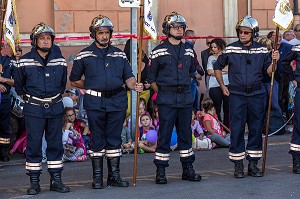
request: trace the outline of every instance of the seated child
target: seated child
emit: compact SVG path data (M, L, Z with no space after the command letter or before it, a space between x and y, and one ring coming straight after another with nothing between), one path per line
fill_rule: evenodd
M126 118L123 124L122 133L121 132L122 143L121 147L122 149L122 153L129 154L133 152L134 148L134 144L132 140L132 138L127 126L127 121Z
M139 148L143 150L145 152L152 152L154 153L157 146L157 142L153 143L149 143L146 139L146 135L149 130L154 130L154 128L152 126L151 128L152 120L149 114L144 114L140 116L140 121L142 125L143 126L139 128L139 138L140 140L138 144Z
M226 134L226 132L225 132L217 119L217 116L216 111L214 107L213 101L209 98L207 98L203 100L202 107L204 110L205 114L203 120L204 125L204 129L209 133L208 137L210 138L212 142L214 142L220 146L225 147L229 147L230 143L230 134Z
M191 125L192 133L194 134L195 138L200 138L198 139L203 140L204 134L204 133L200 124L198 120L197 122L196 118L195 120L196 112L194 109L192 112L192 116Z
M25 153L27 145L27 141L26 130L23 130L20 136L15 143L9 152L10 155L13 155L16 151L20 153L25 155Z
M156 131L158 131L159 125L159 120L158 107L156 104L153 108L153 112L152 116L153 120L153 125Z
M67 107L66 107L64 111L65 112L64 117L63 135L62 140L63 138L64 151L63 160L66 161L83 161L87 160L86 152L86 148L84 144L84 141L81 134L81 129L80 131L79 125L75 125L74 121L75 115L73 108Z
M191 125L192 133L194 137L192 139L192 148L195 150L208 150L212 148L212 144L210 139L205 136L201 126L199 122L196 118L196 110L193 110L192 113L192 118Z

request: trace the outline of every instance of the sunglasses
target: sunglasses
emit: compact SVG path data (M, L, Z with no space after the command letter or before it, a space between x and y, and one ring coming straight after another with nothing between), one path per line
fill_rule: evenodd
M241 36L241 34L247 35L251 33L252 33L252 31L248 31L238 30L238 32Z

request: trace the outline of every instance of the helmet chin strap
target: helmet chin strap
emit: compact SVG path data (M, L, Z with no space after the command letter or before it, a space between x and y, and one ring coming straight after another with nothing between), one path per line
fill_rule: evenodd
M174 38L176 40L180 40L184 37L182 36L173 36L173 35L169 33L169 36Z
M50 52L52 47L48 48L41 48L38 46L36 46L36 49L46 53L46 52Z

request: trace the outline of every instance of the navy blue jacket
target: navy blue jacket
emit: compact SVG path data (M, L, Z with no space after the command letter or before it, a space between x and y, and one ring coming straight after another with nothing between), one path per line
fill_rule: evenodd
M229 44L218 58L214 65L214 70L222 70L227 64L228 66L229 88L231 93L249 96L260 94L264 92L263 87L261 86L263 78L267 74L267 70L271 63L271 58L268 51L266 47L260 43L254 42L248 47L243 45L240 41L236 41L236 42ZM260 89L253 89L253 91L249 93L242 91L235 90L230 88L230 86L239 88L240 90L248 88L252 88L256 86L260 87Z
M73 82L79 81L84 74L84 89L88 90L89 89L100 92L110 92L119 89L124 86L126 80L134 76L131 68L124 52L117 48L111 45L107 47L105 54L103 54L103 49L101 50L96 46L95 42L88 47L84 49L78 54L74 60L73 67L69 79ZM110 98L99 97L86 94L84 97L84 109L89 110L119 111L127 109L127 95L125 90L118 93L114 96Z
M46 66L35 48L32 48L30 52L21 57L21 58L17 64L17 68L15 72L15 89L18 95L25 95L25 94L39 98L48 98L56 96L58 94L63 94L65 90L67 79L67 64L65 58L61 55L54 52L55 51L50 51L47 61ZM31 104L25 103L24 110L25 114L30 115L30 116L52 118L63 113L63 105L61 101L46 109L42 106L33 105Z
M286 73L290 81L296 80L297 82L297 86L296 91L300 91L300 45L294 45L290 52L285 55L281 63L283 71ZM295 73L293 70L291 65L289 64L294 60L296 60L296 68Z
M1 76L5 78L12 79L14 79L14 72L16 67L15 66L12 62L12 59L10 57L6 56L1 56L0 54L0 63L2 66L2 72ZM2 97L2 100L10 100L10 92L11 86L8 84L4 83L0 83L1 84L5 86L7 90L5 93L1 93Z
M194 54L193 50L181 42L179 58L172 45L167 39L164 42L152 50L150 57L150 61L148 69L148 81L150 84L154 82L159 86L183 86L190 87L191 83L191 79L194 75L195 71L194 60ZM157 101L158 104L163 104L172 107L183 107L190 106L193 102L191 91L191 89L187 89L184 93L161 91L158 92Z

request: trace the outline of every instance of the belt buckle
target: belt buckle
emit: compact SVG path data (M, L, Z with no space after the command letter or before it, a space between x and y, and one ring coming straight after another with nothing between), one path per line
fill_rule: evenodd
M184 87L182 86L178 86L177 89L178 94L179 93L183 93L184 91Z
M50 103L52 102L43 102L42 104L45 109L46 107L46 109L50 107Z
M245 88L245 90L246 94L250 94L252 92L252 88Z

